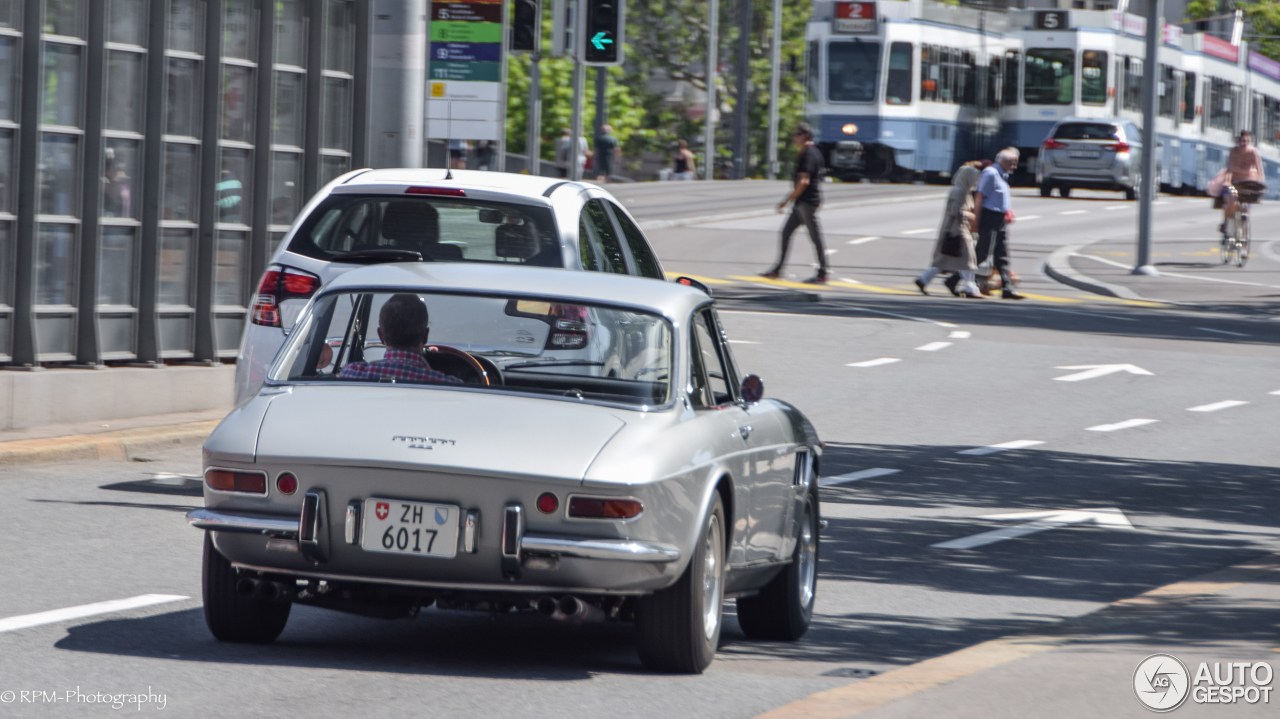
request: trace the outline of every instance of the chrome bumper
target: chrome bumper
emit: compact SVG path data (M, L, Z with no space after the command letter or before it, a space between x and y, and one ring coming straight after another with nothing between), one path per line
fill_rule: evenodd
M530 553L597 560L651 563L670 563L681 559L678 547L661 543L619 539L576 539L531 535L519 537L518 554ZM295 539L299 537L300 518L244 513L231 513L205 509L196 509L187 514L187 519L193 527L213 531L258 534Z

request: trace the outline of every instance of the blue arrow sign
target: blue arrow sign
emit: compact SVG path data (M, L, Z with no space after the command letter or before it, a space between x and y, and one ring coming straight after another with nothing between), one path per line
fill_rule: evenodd
M605 45L614 43L613 39L605 38L606 33L605 31L601 31L591 38L591 42L597 50L606 50Z

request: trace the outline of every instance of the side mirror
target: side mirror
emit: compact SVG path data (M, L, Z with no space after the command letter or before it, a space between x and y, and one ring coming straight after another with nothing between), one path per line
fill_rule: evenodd
M763 381L757 376L753 374L746 377L743 381L741 389L741 394L744 400L748 403L756 403L763 397L764 391Z

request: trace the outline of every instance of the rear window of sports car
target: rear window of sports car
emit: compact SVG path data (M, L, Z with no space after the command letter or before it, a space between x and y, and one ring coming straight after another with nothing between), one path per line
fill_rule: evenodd
M560 301L512 296L483 296L442 293L355 291L325 295L315 302L290 337L270 375L273 380L447 387L470 386L511 393L540 395L641 406L663 406L671 395L672 332L669 322L661 316L632 309L603 306L579 301Z
M331 195L308 216L291 241L288 250L301 255L329 261L342 261L343 254L373 250L406 250L420 253L424 258L439 261L501 262L546 267L562 267L563 263L554 218L549 208L455 197Z

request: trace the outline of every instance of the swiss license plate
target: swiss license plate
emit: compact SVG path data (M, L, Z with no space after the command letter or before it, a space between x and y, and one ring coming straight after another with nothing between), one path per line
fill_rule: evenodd
M364 503L363 526L361 545L365 551L445 558L456 557L460 511L457 506L411 501L375 498L367 498Z
M1100 157L1100 152L1091 150L1073 150L1068 152L1068 156L1072 158L1085 159L1096 159Z

